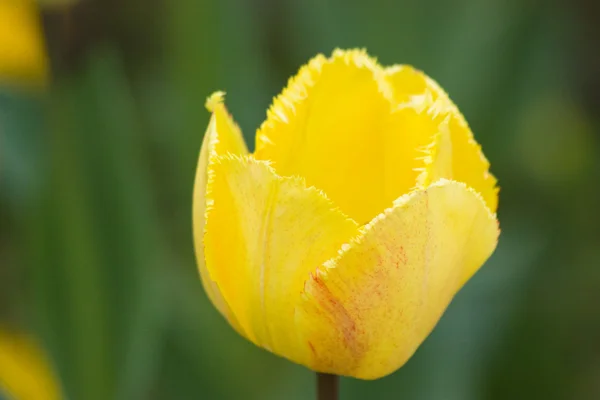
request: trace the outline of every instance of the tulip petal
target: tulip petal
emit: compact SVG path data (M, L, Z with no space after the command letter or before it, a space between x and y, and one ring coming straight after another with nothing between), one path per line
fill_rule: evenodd
M478 193L461 183L441 180L423 190L417 190L398 199L392 207L364 227L361 235L344 247L339 256L329 261L307 280L302 302L296 310L297 329L302 335L304 347L310 349L312 357L305 365L315 370L367 379L375 379L393 372L405 363L434 327L455 294L495 250L499 232L496 219Z
M248 154L241 132L229 115L223 103L223 93L217 92L207 99L207 107L212 113L208 128L204 137L198 163L194 187L193 200L193 230L197 263L203 285L208 297L219 311L230 323L241 334L238 324L228 306L223 299L218 286L211 277L206 268L203 242L205 222L205 215L207 203L206 196L206 190L208 179L208 175L215 157L220 154Z
M402 127L406 125L406 121L412 121L411 129L401 129L405 132L407 147L414 150L411 157L419 157L423 162L415 170L419 176L415 178L419 187L423 187L442 178L463 182L480 193L492 212L496 212L498 200L497 180L489 171L489 163L475 139L464 117L441 87L434 81L423 73L408 66L396 66L386 69L386 79L393 88L394 99L399 105L397 126Z
M322 190L347 214L361 223L365 223L391 204L402 193L395 188L387 188L386 183L403 174L411 174L412 160L407 160L409 164L399 166L393 160L406 160L395 153L404 151L404 147L389 144L388 136L397 134L387 129L392 108L390 87L383 78L383 69L363 52L358 50L346 51L336 50L330 59L320 55L301 68L297 76L290 80L288 87L275 100L268 113L267 119L256 134L256 159L270 160L278 174L286 176L298 175L304 177L308 185L313 185Z
M279 177L266 162L249 157L224 156L216 158L211 174L207 196L211 205L208 210L204 241L207 266L211 276L218 284L222 294L247 337L256 344L270 351L302 363L309 355L306 349L298 347L298 333L294 328L294 309L298 302L308 273L335 255L342 244L358 233L357 224L342 213L316 188L307 188L302 178Z
M396 66L384 69L362 51L354 50L346 51L336 50L330 58L319 55L302 68L268 110L267 119L257 132L255 158L262 160L269 160L279 175L304 177L308 184L323 190L345 213L361 223L368 222L383 209L390 207L394 199L416 187L423 187L441 177L464 182L481 193L491 210L495 212L497 204L496 179L488 172L489 166L463 117L442 89L431 78L409 66Z

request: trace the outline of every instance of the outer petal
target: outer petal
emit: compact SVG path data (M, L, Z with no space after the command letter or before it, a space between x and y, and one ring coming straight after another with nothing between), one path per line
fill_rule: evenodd
M273 161L273 166L280 175L298 175L306 178L307 184L320 188L346 213L359 222L366 223L393 202L402 193L398 188L385 186L400 174L411 171L411 160L398 156L395 152L402 152L404 146L396 146L389 142L388 136L400 134L388 124L392 108L390 87L383 78L383 70L361 50L346 51L336 50L330 59L319 55L302 68L276 100L268 113L268 118L256 134L256 159ZM397 165L405 160L409 164Z
M219 154L247 154L247 150L240 130L230 117L223 103L223 93L217 92L207 100L207 107L212 113L208 128L204 137L198 163L193 196L193 232L197 263L203 285L207 295L215 306L226 318L234 328L240 332L239 326L227 304L223 299L218 286L211 277L206 268L205 262L203 236L204 238L205 216L207 202L206 195L206 189L208 181L208 174L212 166L214 158Z
M454 295L491 254L496 246L498 231L497 222L478 194L461 183L442 180L423 190L416 191L397 200L394 206L364 228L363 234L344 248L339 257L330 261L306 282L304 301L297 309L296 320L304 341L303 345L312 349L312 357L306 365L316 370L368 379L381 377L394 371L404 364L434 327Z
M498 200L497 180L489 171L489 163L483 154L480 146L475 140L466 120L448 96L438 84L421 72L408 66L394 66L386 70L386 79L392 86L395 100L399 105L398 119L400 127L405 119L415 121L414 114L416 109L419 122L413 122L413 129L406 130L407 142L413 144L413 157L420 157L423 162L416 170L419 174L417 181L421 188L441 178L456 180L465 183L479 192L492 212L496 211Z
M317 189L306 187L301 178L283 178L275 174L268 164L250 157L223 156L216 158L211 177L208 196L211 206L208 211L205 233L205 246L207 266L211 277L217 282L223 296L247 337L256 344L296 362L305 363L310 351L304 347L298 346L298 333L294 325L294 309L300 298L304 283L310 271L335 255L341 244L357 234L358 230L356 223L337 210Z

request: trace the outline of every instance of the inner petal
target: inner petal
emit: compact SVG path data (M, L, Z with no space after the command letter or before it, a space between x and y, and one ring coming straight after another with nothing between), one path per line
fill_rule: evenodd
M281 95L276 98L266 120L257 133L255 158L262 160L268 160L281 176L298 175L304 177L308 185L322 190L348 215L361 224L366 223L385 209L391 207L393 200L415 187L419 175L426 165L428 149L445 118L431 107L435 100L423 75L409 67L397 67L385 70L362 51L337 51L328 59L319 55L301 69Z
M331 58L317 57L304 67L283 93L275 101L267 120L257 133L256 158L270 161L280 175L298 175L304 177L308 185L321 189L347 214L360 223L367 222L389 205L396 196L386 195L385 183L386 163L385 137L384 132L390 116L391 104L382 93L387 87L379 76L382 72L375 62L360 51L343 52L338 50Z
M421 72L407 66L395 66L386 69L386 78L392 87L395 101L401 105L410 104L414 107L427 107L427 116L435 128L424 131L408 131L408 136L405 140L416 140L425 151L424 163L418 169L419 176L415 178L420 186L424 187L441 178L457 180L464 183L480 193L490 210L495 213L497 207L498 191L496 178L489 172L489 164L462 114L441 87L434 81Z

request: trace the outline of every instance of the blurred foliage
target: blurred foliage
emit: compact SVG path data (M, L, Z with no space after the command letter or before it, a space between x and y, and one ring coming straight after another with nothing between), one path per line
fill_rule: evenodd
M0 92L0 322L34 332L44 341L68 399L312 399L313 373L260 350L238 337L207 301L197 277L191 235L191 193L197 155L208 118L203 106L206 96L218 88L227 91L228 105L250 144L270 102L302 64L318 52L330 53L334 47L365 47L384 64L409 63L429 73L448 91L468 120L499 178L501 189L499 217L503 231L496 254L456 298L437 328L406 366L392 376L373 382L342 380L343 399L600 399L600 224L600 190L594 183L600 181L600 127L597 67L600 11L589 2L461 0L455 2L372 0L368 2L333 0L177 0L90 0L44 9L44 28L54 78L47 92L20 91L6 84Z

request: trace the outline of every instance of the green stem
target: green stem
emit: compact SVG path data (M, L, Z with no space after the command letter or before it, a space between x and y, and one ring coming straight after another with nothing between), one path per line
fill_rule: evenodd
M317 400L338 400L339 392L339 377L335 375L321 373L317 373Z

